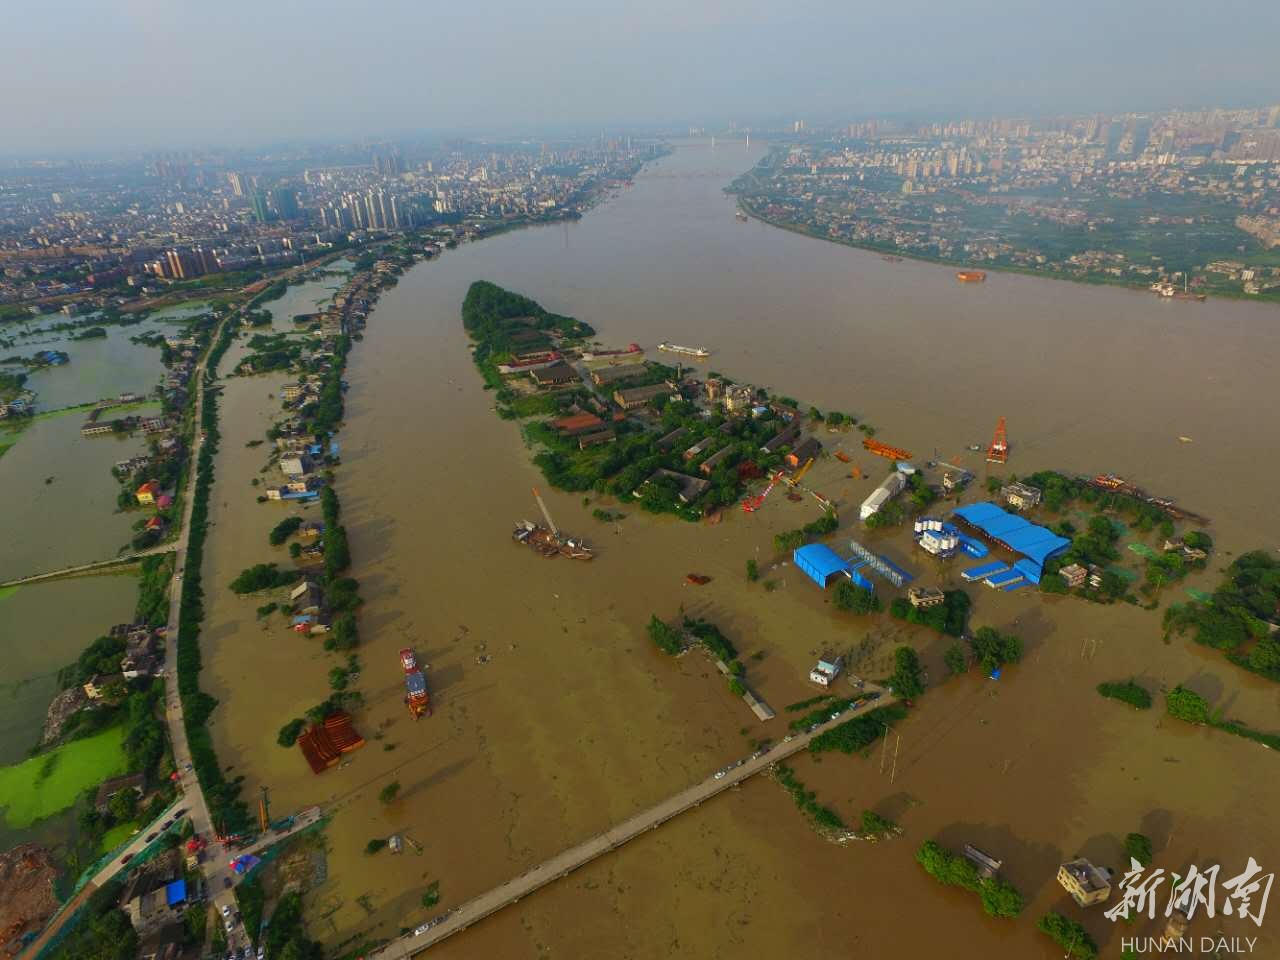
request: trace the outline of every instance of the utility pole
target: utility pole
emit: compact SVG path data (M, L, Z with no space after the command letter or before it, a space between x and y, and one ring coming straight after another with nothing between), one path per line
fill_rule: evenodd
M880 773L883 774L885 767L887 752L887 739L889 728L886 723L884 726L884 737L882 743L882 757L880 767Z
M901 738L900 733L896 733L895 736L895 753L894 753L890 779L892 784L896 777L896 766Z

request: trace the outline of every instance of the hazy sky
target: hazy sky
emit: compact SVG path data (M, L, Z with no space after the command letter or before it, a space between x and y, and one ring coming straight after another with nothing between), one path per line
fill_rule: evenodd
M970 115L1140 109L1176 105L1280 102L1280 0L1058 0L874 0L634 0L624 3L577 0L348 0L0 0L0 76L5 91L0 152L188 145L460 130L497 133L542 125L621 128L629 124L746 123L784 117L845 120L887 114Z

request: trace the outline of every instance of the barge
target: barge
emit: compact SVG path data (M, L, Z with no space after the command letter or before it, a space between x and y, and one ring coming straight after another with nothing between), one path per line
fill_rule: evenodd
M659 351L677 354L684 356L692 357L696 359L705 359L711 357L711 352L703 347L691 347L679 345L664 341L658 344Z

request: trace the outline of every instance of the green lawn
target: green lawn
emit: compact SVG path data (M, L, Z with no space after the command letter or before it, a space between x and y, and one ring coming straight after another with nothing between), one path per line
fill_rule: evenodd
M111 828L102 837L99 847L99 853L104 854L111 852L118 846L131 837L138 828L135 823L124 823Z
M12 766L0 767L0 815L11 828L22 828L72 806L84 790L125 771L126 761L123 749L124 728L117 725L86 739L75 741Z

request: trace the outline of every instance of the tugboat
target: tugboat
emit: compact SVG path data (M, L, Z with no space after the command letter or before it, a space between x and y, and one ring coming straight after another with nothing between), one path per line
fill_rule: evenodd
M405 677L406 693L405 702L412 717L416 720L425 715L430 717L432 710L429 695L427 691L425 676L416 661L416 655L412 648L401 648L400 658Z
M530 547L536 553L545 558L560 556L581 560L591 560L594 556L593 549L582 539L563 535L555 525L545 503L535 487L533 493L546 522L545 526L526 519L516 523L512 535L515 541Z

